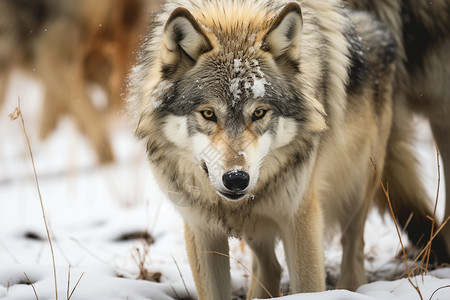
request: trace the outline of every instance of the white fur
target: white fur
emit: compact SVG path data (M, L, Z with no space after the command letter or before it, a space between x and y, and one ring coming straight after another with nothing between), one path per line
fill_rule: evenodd
M223 192L227 190L223 184L222 179L223 174L227 171L222 167L222 160L223 154L220 149L216 148L211 142L208 136L201 133L196 133L192 138L192 143L194 151L194 154L198 161L205 162L208 171L210 182L213 187L216 191L221 191Z
M209 137L201 133L197 133L192 138L192 143L195 155L199 161L205 162L208 169L209 177L211 185L219 192L228 192L222 181L222 177L228 170L223 167L223 152L211 144ZM259 138L255 146L250 146L249 148L239 152L244 156L246 167L242 166L236 167L234 168L248 172L250 179L249 185L243 192L243 194L249 195L258 182L260 165L265 156L269 153L273 140L272 136L268 133L266 133Z
M295 136L297 132L297 125L296 121L290 118L284 118L282 117L279 119L277 131L273 145L272 144L273 149L280 148L284 146L289 144L293 139Z
M248 171L250 178L249 186L246 190L247 193L251 191L256 186L259 176L259 171L261 163L264 157L270 152L271 146L273 140L271 135L267 132L261 136L258 140L256 146L252 149L247 150L248 156L247 161L248 167L249 165Z
M168 140L169 140L180 148L184 148L190 145L189 141L187 126L187 118L183 116L177 116L171 115L166 118L165 124L163 128L163 131Z

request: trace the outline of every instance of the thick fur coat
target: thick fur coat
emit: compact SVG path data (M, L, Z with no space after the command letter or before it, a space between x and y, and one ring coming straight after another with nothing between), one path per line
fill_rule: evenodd
M265 298L278 295L281 270L274 251L275 242L280 238L284 245L291 284L291 293L320 291L325 289L325 272L323 264L323 230L332 224L341 225L344 251L339 287L355 288L365 282L363 251L363 235L366 216L378 185L371 158L383 169L392 116L391 94L395 55L395 42L386 28L368 14L349 11L338 1L307 0L299 2L249 0L183 1L167 2L143 43L138 63L133 70L129 86L130 109L137 122L136 135L146 142L150 165L159 183L185 220L187 251L200 299L230 299L231 291L228 252L228 236L245 239L254 254L253 270L259 281L252 281L248 296Z

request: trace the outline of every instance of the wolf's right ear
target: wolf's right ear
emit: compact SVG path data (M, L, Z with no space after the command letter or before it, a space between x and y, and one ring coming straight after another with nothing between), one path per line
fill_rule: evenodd
M181 68L192 67L198 59L200 55L211 50L212 50L212 45L201 26L187 9L180 7L173 11L165 25L162 40L162 57L163 69L172 74Z
M290 2L285 6L272 22L262 42L262 49L272 54L272 55L276 60L286 55L288 59L297 60L301 51L299 51L303 24L302 12L299 4L295 2Z

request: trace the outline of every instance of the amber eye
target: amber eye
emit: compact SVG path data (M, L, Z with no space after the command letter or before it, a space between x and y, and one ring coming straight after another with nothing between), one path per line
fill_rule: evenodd
M204 117L203 118L209 121L217 122L217 118L213 110L204 110L200 112L202 113L200 114Z
M254 121L259 120L263 118L267 112L267 110L263 109L256 109L253 114L252 117L252 121Z

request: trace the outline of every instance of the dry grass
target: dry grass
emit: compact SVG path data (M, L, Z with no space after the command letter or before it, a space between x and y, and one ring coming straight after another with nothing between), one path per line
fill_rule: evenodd
M28 150L33 168L34 177L39 198L44 223L47 235L48 242L50 247L52 260L54 277L55 295L55 299L58 300L57 274L56 271L55 257L52 243L52 239L50 235L49 227L47 221L43 201L42 196L40 190L39 182L36 170L33 154L31 147L29 138L26 130L25 123L20 107L20 97L18 100L18 105L16 108L9 116L11 120L16 120L20 118L23 131L26 141L28 148Z
M273 296L267 289L254 274L251 270L247 267L238 259L233 257L228 254L223 253L216 251L203 251L199 253L215 254L227 257L233 260L244 268L260 286L260 287L264 289L264 290L270 298L274 298Z
M70 265L69 266L68 275L68 279L66 295L66 299L69 300L70 300L76 289L79 283L84 275L84 272L81 274L75 285L71 291L70 290ZM70 293L68 292L70 291Z
M142 249L137 246L131 256L133 260L136 264L138 266L139 272L137 279L142 280L146 280L155 282L159 282L162 274L159 272L150 272L148 268L147 260L149 256L150 246L152 242L151 235L147 232L143 234L143 238L141 238L142 242Z
M376 165L372 158L370 158L389 207L390 212L393 218L399 241L401 246L408 280L411 285L416 291L420 299L423 300L423 296L421 291L417 282L413 282L412 278L417 275L422 276L422 282L423 280L423 276L427 274L430 259L432 242L437 235L447 223L449 221L450 217L446 218L442 224L435 230L436 222L436 213L440 189L440 172L439 151L437 145L435 145L437 156L436 155L437 163L437 173L438 175L436 196L434 206L433 215L431 218L432 224L429 241L412 262L409 264L397 221L395 214L393 210L389 194L388 184L384 185ZM450 285L438 288L434 291L429 299L430 300L432 299L436 292L444 288L450 287ZM411 270L410 266L415 266Z
M25 123L20 107L20 97L18 100L18 105L15 109L9 116L11 120L15 120L20 119L23 131L31 161L33 169L33 172L40 204L43 219L46 231L48 243L49 243L51 253L53 270L54 280L55 295L55 299L58 300L58 290L57 277L55 257L54 252L52 240L48 224L44 206L43 199L41 194L40 187L35 164L33 153L31 147L30 141L26 130ZM67 300L70 300L76 289L84 274L83 272L70 292L70 264L69 266L68 278L67 295ZM39 299L36 290L30 280L26 273L24 273L25 277L26 277L28 282L31 286L37 300Z
M179 273L180 277L182 281L186 292L189 298L189 299L193 299L188 290L183 276L179 267L179 266L174 257L172 257L173 260L176 266Z
M33 284L25 272L24 273L24 274L28 282L28 283L32 288L36 299L39 300L36 290Z

